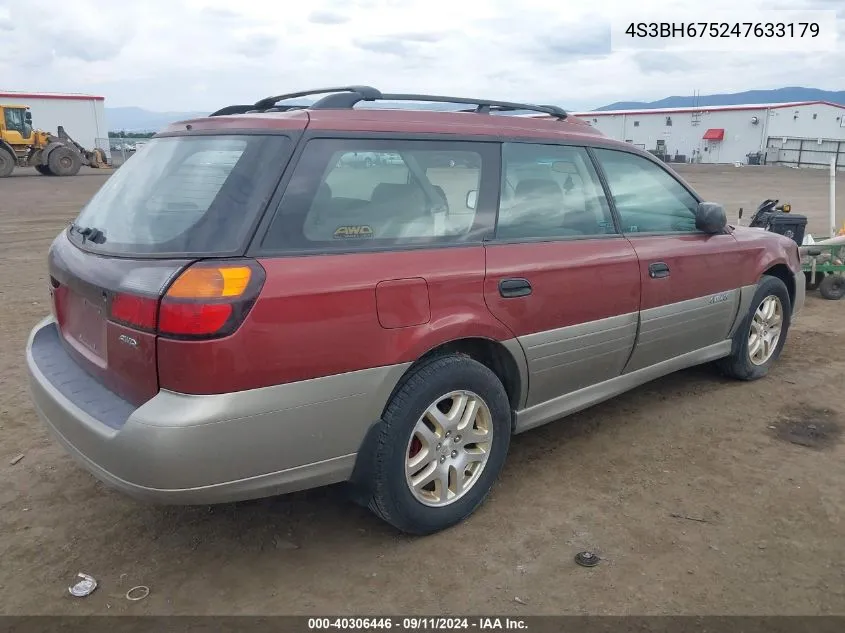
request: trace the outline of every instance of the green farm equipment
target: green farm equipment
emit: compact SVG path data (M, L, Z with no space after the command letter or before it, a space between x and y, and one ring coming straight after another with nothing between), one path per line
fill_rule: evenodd
M803 260L803 270L807 278L807 290L813 290L818 289L824 299L835 300L842 299L845 295L845 244L839 243L837 244L814 244L806 246L806 254Z

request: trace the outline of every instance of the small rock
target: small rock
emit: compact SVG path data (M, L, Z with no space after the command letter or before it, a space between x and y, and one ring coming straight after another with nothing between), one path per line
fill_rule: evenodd
M24 459L25 455L24 454L20 454L16 456L10 461L11 466L12 465L16 465L17 464Z
M525 574L526 572L526 567L523 565L519 565L515 568L522 574Z
M718 546L713 545L709 545L709 548L715 551L720 551Z
M691 575L693 575L695 573L694 570L689 569L688 571L687 569L687 573Z
M276 549L283 550L290 550L297 549L300 547L292 542L282 538L278 536L274 536L274 545Z
M517 596L517 597L514 598L514 601L522 605L527 605L527 602L526 602Z
M758 545L758 549L765 550L767 546L765 545L767 544L761 543L759 544Z

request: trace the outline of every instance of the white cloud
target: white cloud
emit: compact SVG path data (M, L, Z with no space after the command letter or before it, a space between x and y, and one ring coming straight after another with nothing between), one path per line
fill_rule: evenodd
M366 83L391 92L424 92L552 102L577 110L619 100L651 100L674 94L726 92L797 85L842 90L841 53L674 53L610 51L609 18L632 10L630 0L607 0L575 6L555 0L343 0L311 0L307 3L216 0L146 0L142 3L107 3L97 0L58 3L51 0L0 1L0 29L4 45L0 50L0 89L102 93L110 106L134 105L156 110L210 110L232 103L252 102L266 95L312 87ZM704 7L709 21L736 7L736 1L640 0L633 10L669 15L669 8ZM841 0L793 0L788 8L836 8ZM779 0L752 0L745 5L772 9Z

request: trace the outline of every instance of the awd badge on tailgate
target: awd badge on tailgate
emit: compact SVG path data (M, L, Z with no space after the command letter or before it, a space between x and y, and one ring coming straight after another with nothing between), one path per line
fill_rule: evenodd
M133 347L137 347L138 343L136 339L122 333L119 337L120 341Z

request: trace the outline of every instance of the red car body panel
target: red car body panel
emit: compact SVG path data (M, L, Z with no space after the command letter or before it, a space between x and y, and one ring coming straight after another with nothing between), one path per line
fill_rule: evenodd
M697 234L679 235L632 237L630 241L639 258L640 278L642 282L642 309L644 310L737 288L742 286L740 268L746 264L741 247L731 235L703 235ZM669 265L670 273L668 277L652 279L649 274L649 266L657 261Z
M640 292L636 254L627 239L617 239L577 240L512 244L491 244L487 246L487 273L484 292L487 304L493 314L509 328L517 337L623 314L634 313L639 309ZM526 278L532 285L531 296L517 298L501 298L497 285L503 278Z
M732 233L737 242L741 260L736 269L742 285L749 285L757 283L764 272L777 265L784 265L794 274L801 274L801 264L797 246L794 241L786 237L761 229L742 227L735 227Z
M164 388L184 393L207 394L256 388L415 360L437 345L471 336L503 341L514 335L490 313L484 301L483 289L485 266L483 246L451 248L260 259L268 276L259 298L242 326L230 337L213 341L185 341L160 339L158 344L160 385ZM404 280L398 287L407 290L404 279L422 278L427 286L430 317L425 323L406 327L392 327L399 319L421 320L422 301L401 308L396 305L397 296L390 297L384 311L385 326L380 322L376 290L380 283Z

